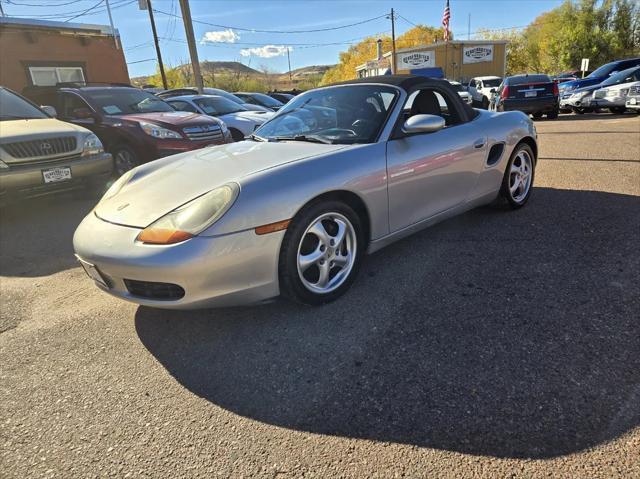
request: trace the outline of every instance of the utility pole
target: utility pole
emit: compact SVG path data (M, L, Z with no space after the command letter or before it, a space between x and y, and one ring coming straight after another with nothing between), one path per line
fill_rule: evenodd
M119 49L119 44L115 31L109 0L106 0L105 3L106 3L106 7L108 14L110 24L111 32L114 38L114 41L116 49Z
M163 85L164 90L168 89L167 81L158 40L155 22L153 12L153 8L150 0L146 0L146 4L149 15L155 46L159 67Z
M204 86L200 70L200 66L198 56L190 9L188 0L180 0L181 11L184 24L186 37L188 44L189 50L196 87L199 93L202 94Z
M292 84L292 75L291 71L290 52L290 47L287 47L287 51L288 67L290 83Z
M396 74L396 52L395 29L395 19L394 10L392 7L390 15L392 31L392 57L391 68L392 74Z

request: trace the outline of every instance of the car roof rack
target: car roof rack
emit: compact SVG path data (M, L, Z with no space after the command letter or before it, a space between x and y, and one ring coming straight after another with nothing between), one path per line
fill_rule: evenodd
M159 96L161 98L168 98L177 96L188 95L195 95L199 94L196 88L176 88L157 93L156 96Z

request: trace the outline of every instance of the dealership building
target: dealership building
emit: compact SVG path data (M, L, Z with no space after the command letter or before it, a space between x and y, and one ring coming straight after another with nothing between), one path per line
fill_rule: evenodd
M29 86L48 86L68 82L98 82L129 83L129 76L117 29L113 33L109 26L72 23L19 18L0 17L0 85L10 88L18 92Z
M396 50L396 73L403 74L414 74L435 77L442 77L452 80L466 82L472 78L480 76L497 76L504 77L506 72L506 56L508 40L468 40L462 41L438 42L428 45ZM356 68L357 77L362 78L391 73L392 52L382 54L378 49L378 58L361 65Z

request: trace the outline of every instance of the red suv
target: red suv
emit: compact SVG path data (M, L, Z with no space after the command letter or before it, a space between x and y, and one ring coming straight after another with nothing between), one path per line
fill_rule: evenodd
M218 119L204 115L177 111L166 102L152 94L130 86L59 86L53 87L28 87L23 94L38 104L53 105L56 109L58 118L87 128L97 135L105 147L113 156L115 169L118 176L138 165L159 158L212 145L227 143L233 140L225 124Z

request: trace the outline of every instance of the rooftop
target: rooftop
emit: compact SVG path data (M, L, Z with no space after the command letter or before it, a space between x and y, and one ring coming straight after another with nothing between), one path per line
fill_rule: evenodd
M109 25L103 25L76 23L33 19L29 18L5 17L0 17L0 27L15 27L19 29L30 30L52 30L61 31L61 30L86 34L101 35L112 35L111 28ZM115 28L115 35L119 37L119 32Z

